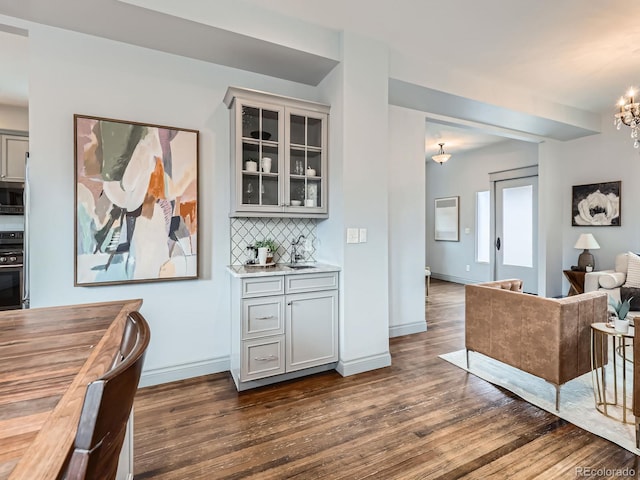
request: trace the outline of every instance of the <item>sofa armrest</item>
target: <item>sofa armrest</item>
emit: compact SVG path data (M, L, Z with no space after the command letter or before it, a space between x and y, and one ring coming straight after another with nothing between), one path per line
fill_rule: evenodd
M604 270L591 272L586 273L584 283L584 291L585 293L593 291L597 291L600 287L600 283L599 281L601 275L606 274L615 273L615 270Z

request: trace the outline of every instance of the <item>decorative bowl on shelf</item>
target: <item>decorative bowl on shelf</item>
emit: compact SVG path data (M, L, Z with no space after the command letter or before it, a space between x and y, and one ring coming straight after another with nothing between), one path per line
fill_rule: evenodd
M302 202L301 200L291 200L291 206L301 206Z
M256 131L258 130L250 132L251 137L255 139L269 140L271 138L271 134L269 132L263 131Z

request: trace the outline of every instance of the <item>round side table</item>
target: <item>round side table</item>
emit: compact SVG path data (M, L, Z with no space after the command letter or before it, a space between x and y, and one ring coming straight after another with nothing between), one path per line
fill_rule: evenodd
M593 323L591 327L591 364L595 403L597 410L605 415L618 420L615 416L610 415L607 408L609 406L622 407L622 422L627 423L627 402L626 367L627 363L626 352L626 340L629 339L633 347L634 335L634 328L630 327L627 333L617 332L614 328L605 323ZM607 399L607 390L606 365L608 357L608 338L612 339L613 398ZM621 365L622 373L622 388L621 403L618 397L618 390L616 352L620 352L622 359Z

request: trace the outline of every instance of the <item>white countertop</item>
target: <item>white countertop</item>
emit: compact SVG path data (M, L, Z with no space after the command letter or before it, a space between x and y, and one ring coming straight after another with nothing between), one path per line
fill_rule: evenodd
M232 276L240 278L268 276L285 275L294 275L311 273L334 272L339 272L341 268L334 265L318 263L312 263L308 264L302 263L299 265L310 265L310 268L292 268L285 265L287 264L278 264L268 267L240 265L230 265L226 268Z

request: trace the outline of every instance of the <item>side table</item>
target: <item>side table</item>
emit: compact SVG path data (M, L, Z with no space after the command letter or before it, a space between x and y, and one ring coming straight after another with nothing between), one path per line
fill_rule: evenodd
M624 341L629 339L632 347L634 340L634 328L630 327L627 333L616 332L613 327L609 327L606 323L593 323L591 327L591 362L592 376L596 409L605 415L615 419L617 417L610 416L607 407L612 406L622 407L622 422L627 424L627 391L626 372L627 362L625 346L629 345ZM612 341L613 398L607 399L607 392L606 365L608 354L608 341L610 337ZM622 372L622 392L621 399L618 398L618 388L616 356L619 351L622 358L621 366Z
M571 270L563 270L564 275L570 284L570 289L567 296L571 296L579 294L584 293L584 284L586 272L585 271Z

